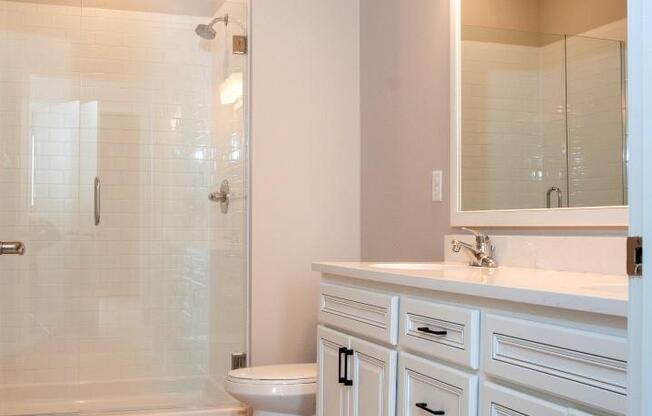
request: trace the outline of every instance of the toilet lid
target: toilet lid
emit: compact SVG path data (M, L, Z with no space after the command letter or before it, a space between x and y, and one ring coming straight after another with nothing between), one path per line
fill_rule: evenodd
M286 384L289 382L295 382L303 384L316 382L317 374L317 365L313 363L311 364L296 364L278 365L243 368L229 372L228 377L232 379L242 380L244 382L278 382L281 384Z

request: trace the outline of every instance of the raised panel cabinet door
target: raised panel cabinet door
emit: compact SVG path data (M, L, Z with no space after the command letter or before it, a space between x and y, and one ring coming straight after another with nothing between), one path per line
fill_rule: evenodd
M394 416L396 407L396 378L397 352L356 338L351 338L351 348L353 352L350 372L353 385L351 407L351 416Z
M451 416L477 416L477 399L478 377L456 369L401 352L399 359L398 381L399 385L398 416L430 416L434 415Z
M545 323L488 313L484 315L483 329L484 363L484 372L492 376L539 391L554 395L581 405L601 410L610 414L626 415L627 394L627 339L623 336L608 334L571 327L571 325Z
M566 408L505 387L488 382L484 382L481 391L480 409L479 416L560 416L579 415L584 413L572 413Z
M318 329L318 371L319 373L317 395L317 403L316 416L348 416L351 387L346 385L343 381L345 361L347 356L345 350L349 352L349 336L320 326Z

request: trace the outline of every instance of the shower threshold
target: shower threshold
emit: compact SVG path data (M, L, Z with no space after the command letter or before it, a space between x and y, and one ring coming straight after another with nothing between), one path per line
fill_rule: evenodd
M178 379L172 380L89 383L69 385L39 385L4 387L0 388L0 416L48 416L52 415L81 416L244 416L246 412L245 407L226 394L220 386L205 379Z

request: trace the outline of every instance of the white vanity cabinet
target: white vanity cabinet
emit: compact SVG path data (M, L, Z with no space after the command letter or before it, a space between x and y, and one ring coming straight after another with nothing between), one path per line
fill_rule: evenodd
M355 415L366 416L395 416L397 352L393 350L319 326L318 331L318 351L319 383L317 395L318 415L341 416Z
M411 286L369 281L352 276L324 274L322 279L319 318L319 379L317 416L433 416L625 416L627 387L626 318L553 307L503 301L415 287L418 281L409 280Z

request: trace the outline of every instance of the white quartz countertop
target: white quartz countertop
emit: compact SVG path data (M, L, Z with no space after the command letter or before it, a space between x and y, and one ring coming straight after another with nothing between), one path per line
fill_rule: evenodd
M313 270L324 273L389 284L509 301L624 317L627 317L628 285L628 277L624 275L614 275L570 272L510 267L500 267L496 269L477 268L455 263L403 263L405 268L388 263L342 262L313 262Z

